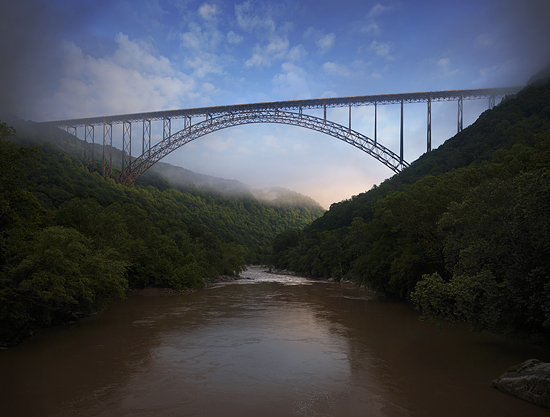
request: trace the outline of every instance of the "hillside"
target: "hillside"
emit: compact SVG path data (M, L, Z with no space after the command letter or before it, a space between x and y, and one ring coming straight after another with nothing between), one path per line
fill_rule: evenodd
M305 207L313 209L322 209L319 203L309 197L294 191L281 187L259 188L254 188L239 181L220 178L196 173L181 167L175 166L162 162L158 162L145 173L137 182L139 184L146 184L154 179L158 175L168 182L171 187L184 192L188 192L201 191L213 195L217 195L229 198L242 198L255 199L262 203L282 207Z
M69 320L77 316L101 309L114 299L123 297L127 288L159 287L186 290L203 286L205 278L238 274L247 263L264 262L270 257L272 239L284 230L302 228L323 213L321 208L260 203L253 195L230 198L198 189L191 192L184 192L171 188L167 180L153 177L129 188L101 176L101 167L97 160L93 168L82 164L82 143L67 135L59 134L64 147L44 139L44 133L31 124L17 121L16 132L5 123L0 123L0 343L11 344L38 328ZM65 151L66 142L78 157Z
M301 230L284 232L273 241L273 263L276 268L293 270L309 276L351 280L392 297L413 301L428 319L467 320L477 330L484 329L550 344L550 264L550 175L550 82L538 82L483 113L475 123L447 141L437 149L422 156L408 168L367 192L333 205L323 216Z

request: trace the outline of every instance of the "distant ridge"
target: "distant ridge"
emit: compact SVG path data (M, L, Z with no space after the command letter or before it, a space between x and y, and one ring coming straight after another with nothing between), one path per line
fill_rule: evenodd
M212 194L219 195L229 198L250 198L255 199L261 202L276 206L318 208L322 208L320 204L310 197L289 189L282 187L254 188L249 185L233 179L226 179L197 173L181 167L162 162L158 162L139 178L137 183L146 183L151 180L156 176L159 176L168 182L171 187L184 191L200 191Z

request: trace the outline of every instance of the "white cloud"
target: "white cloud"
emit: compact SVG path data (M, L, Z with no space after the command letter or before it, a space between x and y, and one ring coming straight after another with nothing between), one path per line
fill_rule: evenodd
M273 19L269 16L265 17L253 14L253 6L250 0L249 0L240 5L235 5L235 13L237 18L237 22L240 28L246 31L261 31L270 35L275 31L276 25Z
M375 52L377 56L383 57L387 59L393 59L390 55L391 50L393 45L389 42L379 42L375 40L373 40L370 46L370 49Z
M203 30L203 28L195 22L190 22L189 27L190 31L180 34L181 46L188 49L193 49L197 51L203 51L215 49L224 39L224 37L221 32L214 28Z
M197 93L195 79L177 70L166 57L157 55L152 45L140 40L130 40L126 35L120 34L115 38L118 48L112 55L96 58L86 55L78 46L71 42L63 42L62 47L64 58L64 74L60 81L60 87L55 95L44 99L42 105L43 118L72 118L160 110L204 103L206 96Z
M349 77L352 73L346 66L337 64L338 63L330 62L325 62L322 67L323 67L323 70L329 73L339 75L337 76Z
M254 53L251 58L246 61L245 62L245 66L248 67L258 67L263 66L267 67L271 65L271 61L265 56L264 56L260 53Z
M311 98L311 93L309 87L308 77L304 69L290 62L284 62L281 67L283 71L273 77L273 81L274 87L273 91L277 96L284 97L287 99L292 99Z
M335 40L335 33L330 33L325 36L324 31L317 29L313 27L309 27L304 33L304 39L313 40L317 46L320 48L322 53L326 53L331 49L334 44Z
M334 33L330 33L330 34L324 36L317 40L316 45L324 52L326 52L331 49L334 44L335 39L335 35Z
M184 59L184 65L188 68L192 69L194 75L198 78L203 78L210 74L222 74L222 68L217 64L218 58L217 56L213 54L203 53L192 58L188 58Z
M216 53L218 47L225 38L221 32L214 28L210 28L204 29L194 21L189 24L189 31L179 34L180 44L185 51L183 55L183 64L194 71L195 76L202 78L210 74L219 74L223 73L222 57Z
M440 59L436 61L436 66L438 71L440 75L445 77L453 75L460 73L460 69L452 69L451 62L450 58L446 57L444 58L440 58Z
M289 59L293 61L297 61L301 59L307 55L307 53L305 49L302 44L299 44L291 49L289 53Z
M277 35L273 35L270 40L267 46L255 45L253 56L245 62L245 66L249 67L256 66L263 66L268 67L272 65L273 61L285 57L289 46L289 41L285 36L284 38Z
M361 29L363 32L372 33L376 35L380 32L380 28L378 24L375 20L377 17L393 9L393 7L389 6L384 6L380 4L377 4L371 8L367 16L366 22Z
M373 6L369 12L368 16L369 18L373 18L378 16L388 11L392 10L392 6L384 6L380 4L375 4L377 5Z
M229 31L227 35L227 39L229 43L234 44L238 44L242 42L243 41L243 37L239 35L232 31Z
M199 14L206 20L211 20L216 14L217 10L217 6L205 3L199 7Z

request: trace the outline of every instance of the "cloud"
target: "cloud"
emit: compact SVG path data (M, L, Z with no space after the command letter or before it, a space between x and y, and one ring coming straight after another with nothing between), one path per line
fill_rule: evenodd
M187 105L204 103L208 97L196 91L197 87L193 78L175 69L174 65L165 57L156 54L152 45L141 40L130 40L124 33L116 36L117 49L113 54L98 58L87 55L73 42L62 43L63 55L63 74L58 91L52 96L44 98L38 102L41 119L55 119L98 116L106 114L116 114L159 110L163 109L183 107ZM211 92L214 87L203 84L203 94Z
M181 48L185 50L183 57L183 64L188 68L193 69L195 77L203 78L210 74L223 74L223 64L224 58L216 53L219 47L226 39L220 31L215 28L211 28L203 29L200 25L195 22L190 22L188 31L183 33L179 34L180 44Z
M272 65L273 61L285 57L289 47L289 40L285 37L281 37L277 35L273 35L270 39L268 45L264 46L257 44L254 50L253 56L245 62L245 66L248 67L260 66L269 67Z
M230 44L238 44L242 42L244 38L242 36L238 35L234 32L233 31L229 31L227 35L227 39Z
M450 58L446 57L444 58L440 58L440 59L436 61L436 66L437 70L440 75L441 76L445 77L457 74L461 72L459 69L452 69L451 62Z
M335 39L335 35L334 33L330 33L318 39L316 43L319 48L324 52L326 52L331 49L334 44Z
M235 13L238 26L242 29L249 32L256 31L265 32L268 36L275 32L276 26L275 21L269 16L261 16L258 14L254 14L253 6L250 0L240 5L235 5Z
M331 74L335 74L336 75L345 77L349 77L352 73L345 65L340 65L336 63L332 62L325 62L322 67L323 67L323 70Z
M386 12L392 10L392 6L384 6L380 4L375 4L377 5L373 6L369 12L368 17L371 18L377 17Z
M375 19L385 13L392 10L394 8L390 6L384 6L380 4L376 4L376 5L372 7L367 15L367 18L365 23L361 29L362 32L372 33L376 35L380 32L380 28L378 24Z
M390 55L391 50L392 46L391 42L379 42L375 40L374 39L370 45L370 50L374 51L378 57L379 56L388 59L388 60L393 59Z
M273 92L278 96L287 99L294 99L311 98L311 93L309 87L309 79L312 77L308 77L304 69L290 62L287 62L282 64L280 73L274 76L272 81L275 87L274 87Z
M323 30L316 29L313 27L309 27L304 33L304 38L309 40L313 40L315 42L316 46L320 48L321 53L325 53L329 51L333 47L335 40L335 33L330 33L325 35Z
M289 59L293 61L297 61L303 58L308 54L302 44L299 44L291 49L289 53Z
M217 6L205 3L199 7L199 14L206 20L210 20L214 18L216 14L217 10Z

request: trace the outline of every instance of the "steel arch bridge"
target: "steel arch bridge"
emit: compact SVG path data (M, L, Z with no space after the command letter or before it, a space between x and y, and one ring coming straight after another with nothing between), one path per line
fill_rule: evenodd
M311 129L334 137L352 145L367 153L397 173L409 165L396 154L387 148L364 135L351 129L330 121L309 115L298 113L274 110L247 110L243 111L226 113L189 126L155 145L139 157L133 160L120 175L120 181L124 183L133 182L150 167L176 149L198 138L222 129L246 124L263 123L274 123L292 125Z
M404 157L404 133L403 112L404 104L413 103L427 103L426 150L431 152L431 102L458 101L457 133L463 129L463 100L489 99L489 109L495 106L497 97L517 93L522 87L503 87L478 89L437 91L313 99L243 104L151 112L44 122L38 124L46 127L63 129L77 138L77 127L84 127L84 138L85 146L84 159L87 164L87 148L91 143L91 158L93 167L95 143L95 126L103 129L103 176L112 176L113 124L122 124L122 151L121 172L117 179L122 183L131 184L150 167L176 149L196 139L219 130L240 125L259 123L276 123L303 127L329 135L352 145L370 155L396 173L409 166ZM399 155L379 143L377 136L377 105L401 104L400 141ZM352 107L374 105L374 140L352 129ZM132 157L131 147L132 139L132 124L143 123L142 154L136 158ZM327 108L349 107L349 125L346 126L327 120ZM151 147L152 121L162 121L162 141ZM172 119L184 119L184 125L182 130L172 135ZM302 113L304 109L322 109L324 113L323 119ZM201 117L202 121L192 124L192 117ZM109 174L106 173L106 164L108 160Z

